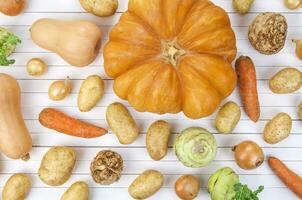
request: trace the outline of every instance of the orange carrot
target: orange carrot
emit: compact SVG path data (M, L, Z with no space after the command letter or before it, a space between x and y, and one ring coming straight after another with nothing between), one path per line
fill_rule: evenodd
M250 57L244 56L240 56L236 61L236 62L235 66L238 77L239 86L241 99L246 113L252 121L257 122L260 116L260 109L258 97L257 87L256 72L255 67Z
M278 159L274 157L269 157L268 160L269 165L274 172L283 182L287 187L291 190L301 199L302 199L302 178L288 168L283 162Z
M39 116L39 121L43 126L57 131L68 135L85 138L93 138L101 136L107 133L107 130L106 130L102 128L73 118L55 109L51 108L46 108L41 111L41 112Z

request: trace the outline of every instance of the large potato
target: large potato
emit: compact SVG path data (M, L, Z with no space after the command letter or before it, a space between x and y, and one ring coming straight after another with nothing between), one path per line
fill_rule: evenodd
M94 107L95 107L99 100L103 97L104 93L104 82L102 78L96 75L92 75L88 77L87 77L82 84L80 88L80 90L77 102L79 110L83 112L85 112L89 111Z
M239 106L234 102L229 102L225 104L224 104L219 111L216 117L215 124L217 130L221 133L228 134L226 133L231 133L236 126L241 116L241 111Z
M110 105L109 105L106 112L106 119L108 124L112 130L116 135L118 139L121 144L130 144L135 141L136 138L138 137L139 131L138 127L136 123L126 107L123 104L119 103L114 103Z
M53 147L45 154L42 160L39 170L39 176L42 181L46 184L52 186L56 186L64 184L70 177L76 161L76 153L73 149L66 147Z
M162 174L159 172L155 170L149 170L145 171L135 179L129 187L128 190L129 194L135 199L145 199L151 196L157 192L162 186L164 182L164 178Z
M272 92L276 93L281 94L291 93L296 91L300 89L302 85L302 75L300 71L294 68L287 68L280 71L272 77L272 78L269 82L269 86Z
M275 144L283 140L289 136L291 131L292 125L292 120L290 116L288 114L284 113L280 113L277 115L271 120L266 124L264 131L264 139L267 143L271 144Z
M89 198L89 189L88 184L82 181L80 181L73 183L67 190L63 195L60 200L88 200Z
M155 122L148 128L148 129L146 137L146 144L148 152L152 159L158 161L156 160L161 160L167 153L168 149L168 145L169 137L171 133L171 126L167 122L160 120Z
M19 173L14 175L9 178L4 187L2 194L2 200L24 200L30 189L30 180L28 176L24 174Z

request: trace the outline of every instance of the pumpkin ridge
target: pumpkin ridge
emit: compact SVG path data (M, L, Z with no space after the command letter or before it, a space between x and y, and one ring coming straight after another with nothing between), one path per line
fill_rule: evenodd
M137 15L133 12L128 10L127 12L136 18L137 18L140 23L145 29L145 30L149 31L147 32L151 34L150 35L154 36L158 41L160 41L160 37L154 30L150 25L150 24L143 19L139 16Z
M130 85L132 86L128 88L128 91L127 100L129 100L129 95L130 95L132 91L142 79L140 79L137 83L133 84ZM155 78L158 73L158 72L161 67L162 66L157 66L157 70L153 78L152 77L153 82ZM151 90L149 89L147 93L148 94L145 94L144 98L145 96L145 98L150 95ZM143 64L140 65L135 68L143 67L145 65ZM146 101L144 101L143 106L145 108ZM157 59L149 59L149 61L155 60ZM142 63L147 63L147 61L146 61Z
M150 36L153 36L158 42L159 43L158 46L160 46L160 37L154 30L151 26L140 17L133 12L128 10L126 13L127 13L136 19L139 24L144 28L144 30L150 34ZM123 40L115 38L111 38L111 32L109 35L109 40L113 39L117 41L121 40L122 41L126 41L130 43L131 42L127 40ZM118 26L120 22L118 22L113 28L113 29Z
M217 88L212 84L211 85L211 81L205 76L204 75L204 74L195 69L196 68L192 65L187 65L187 67L191 68L192 72L193 71L209 83L209 84L219 95L221 100L223 97L223 95L219 89Z
M158 47L160 48L149 48L151 47L146 45L142 43L140 44L135 44L137 46L142 47L146 49L160 52L161 49L159 44L158 46L153 45L155 46L153 47ZM130 41L125 39L115 38L114 40L115 42L124 43L126 44L133 45L133 43ZM158 54L154 54L155 56ZM160 44L160 42L158 43Z
M191 7L184 18L183 23L181 26L179 31L177 35L175 36L177 37L181 31L184 24L187 20L189 15L190 15L194 7L198 2L200 0L196 0L192 5ZM206 7L205 5L205 8L209 6L211 5L211 1L210 4L209 3Z
M175 36L178 37L182 30L185 23L188 19L192 13L194 9L194 7L200 2L205 0L198 0L196 1L192 4L192 5L190 9L186 15L182 25L180 28L179 33ZM201 11L211 6L218 7L211 2L212 1L206 0L209 4L203 7L200 11Z

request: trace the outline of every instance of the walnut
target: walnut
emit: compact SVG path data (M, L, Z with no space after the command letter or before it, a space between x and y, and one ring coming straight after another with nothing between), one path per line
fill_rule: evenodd
M278 53L284 46L287 35L287 24L286 20L284 16L278 13L267 12L258 15L254 20L250 26L248 36L250 42L254 48L258 51L263 54L269 55Z
M123 169L123 160L121 156L117 153L113 151L109 150L103 150L105 151L100 151L91 163L91 168L90 166L91 174L95 182L100 184L103 185L109 185L119 180L121 176L121 173Z

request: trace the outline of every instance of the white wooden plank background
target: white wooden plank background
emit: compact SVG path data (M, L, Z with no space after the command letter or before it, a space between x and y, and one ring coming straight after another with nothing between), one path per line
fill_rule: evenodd
M146 169L152 168L159 170L165 175L166 181L164 186L152 199L177 199L174 193L174 182L181 174L190 173L200 177L203 189L197 199L210 199L206 191L207 180L211 173L224 166L230 166L240 175L241 181L255 188L260 184L265 185L265 190L261 195L261 199L268 200L294 200L298 198L289 191L273 174L266 162L256 170L250 171L241 170L235 163L231 150L232 146L244 140L253 140L263 147L266 155L274 155L285 161L293 170L302 175L302 123L298 120L297 111L301 98L301 91L287 95L277 95L270 93L267 82L274 73L287 66L300 67L301 63L294 55L294 46L290 40L294 38L302 38L302 9L294 11L287 10L283 5L283 0L256 0L249 14L244 16L236 14L232 8L230 0L213 0L216 4L226 9L229 15L237 37L238 55L245 54L251 56L257 66L257 75L261 106L261 120L256 124L252 123L244 113L242 119L232 135L219 135L213 126L214 115L200 120L188 120L183 114L158 116L153 114L135 112L131 107L130 109L141 128L142 132L137 141L127 146L120 145L115 136L110 133L103 137L89 140L75 138L60 134L42 127L37 120L39 112L45 107L54 106L78 118L107 127L104 116L107 105L115 101L120 101L114 94L112 90L112 81L106 75L103 68L102 52L91 66L84 68L71 67L55 54L40 48L32 43L29 33L30 25L36 20L42 17L64 19L86 19L97 23L102 29L105 35L103 41L105 43L111 28L118 20L122 12L127 9L128 0L120 0L120 6L116 15L105 18L99 18L85 12L76 0L28 0L28 5L23 14L17 17L8 17L0 14L0 26L6 27L21 37L22 43L17 49L13 56L16 60L16 65L9 67L1 67L0 72L10 74L17 78L22 88L22 109L26 123L32 135L34 145L31 155L31 160L27 162L9 160L5 156L0 156L0 188L4 185L6 181L13 173L22 172L30 174L32 181L32 188L27 200L52 200L59 199L65 189L75 181L80 180L87 181L91 188L91 199L131 199L127 192L127 187L138 174ZM172 139L168 155L161 162L155 162L150 159L145 148L145 132L150 123L160 118L169 121L173 126L173 139L176 133L190 126L201 126L214 133L219 145L218 153L215 160L210 166L199 169L186 168L177 160L172 150ZM258 53L253 49L247 40L247 30L250 23L257 14L266 11L282 12L287 19L289 27L289 32L285 47L279 54L271 56L265 56ZM48 187L39 180L37 172L42 156L50 147L57 145L73 146L78 154L78 160L71 179L61 187ZM96 185L91 179L89 169L90 162L97 152L109 148L121 153L125 160L125 167L121 181L109 186ZM106 93L103 99L94 110L88 113L80 113L76 106L76 97L82 80L90 74L100 74L106 81ZM266 122L279 112L287 112L293 119L293 128L291 136L279 144L271 145L264 142L261 135ZM47 96L47 90L50 82L70 76L74 85L72 93L66 100L59 102L50 101ZM33 57L42 57L49 65L49 71L43 76L35 79L27 74L25 68L26 61ZM227 99L240 103L237 91Z

